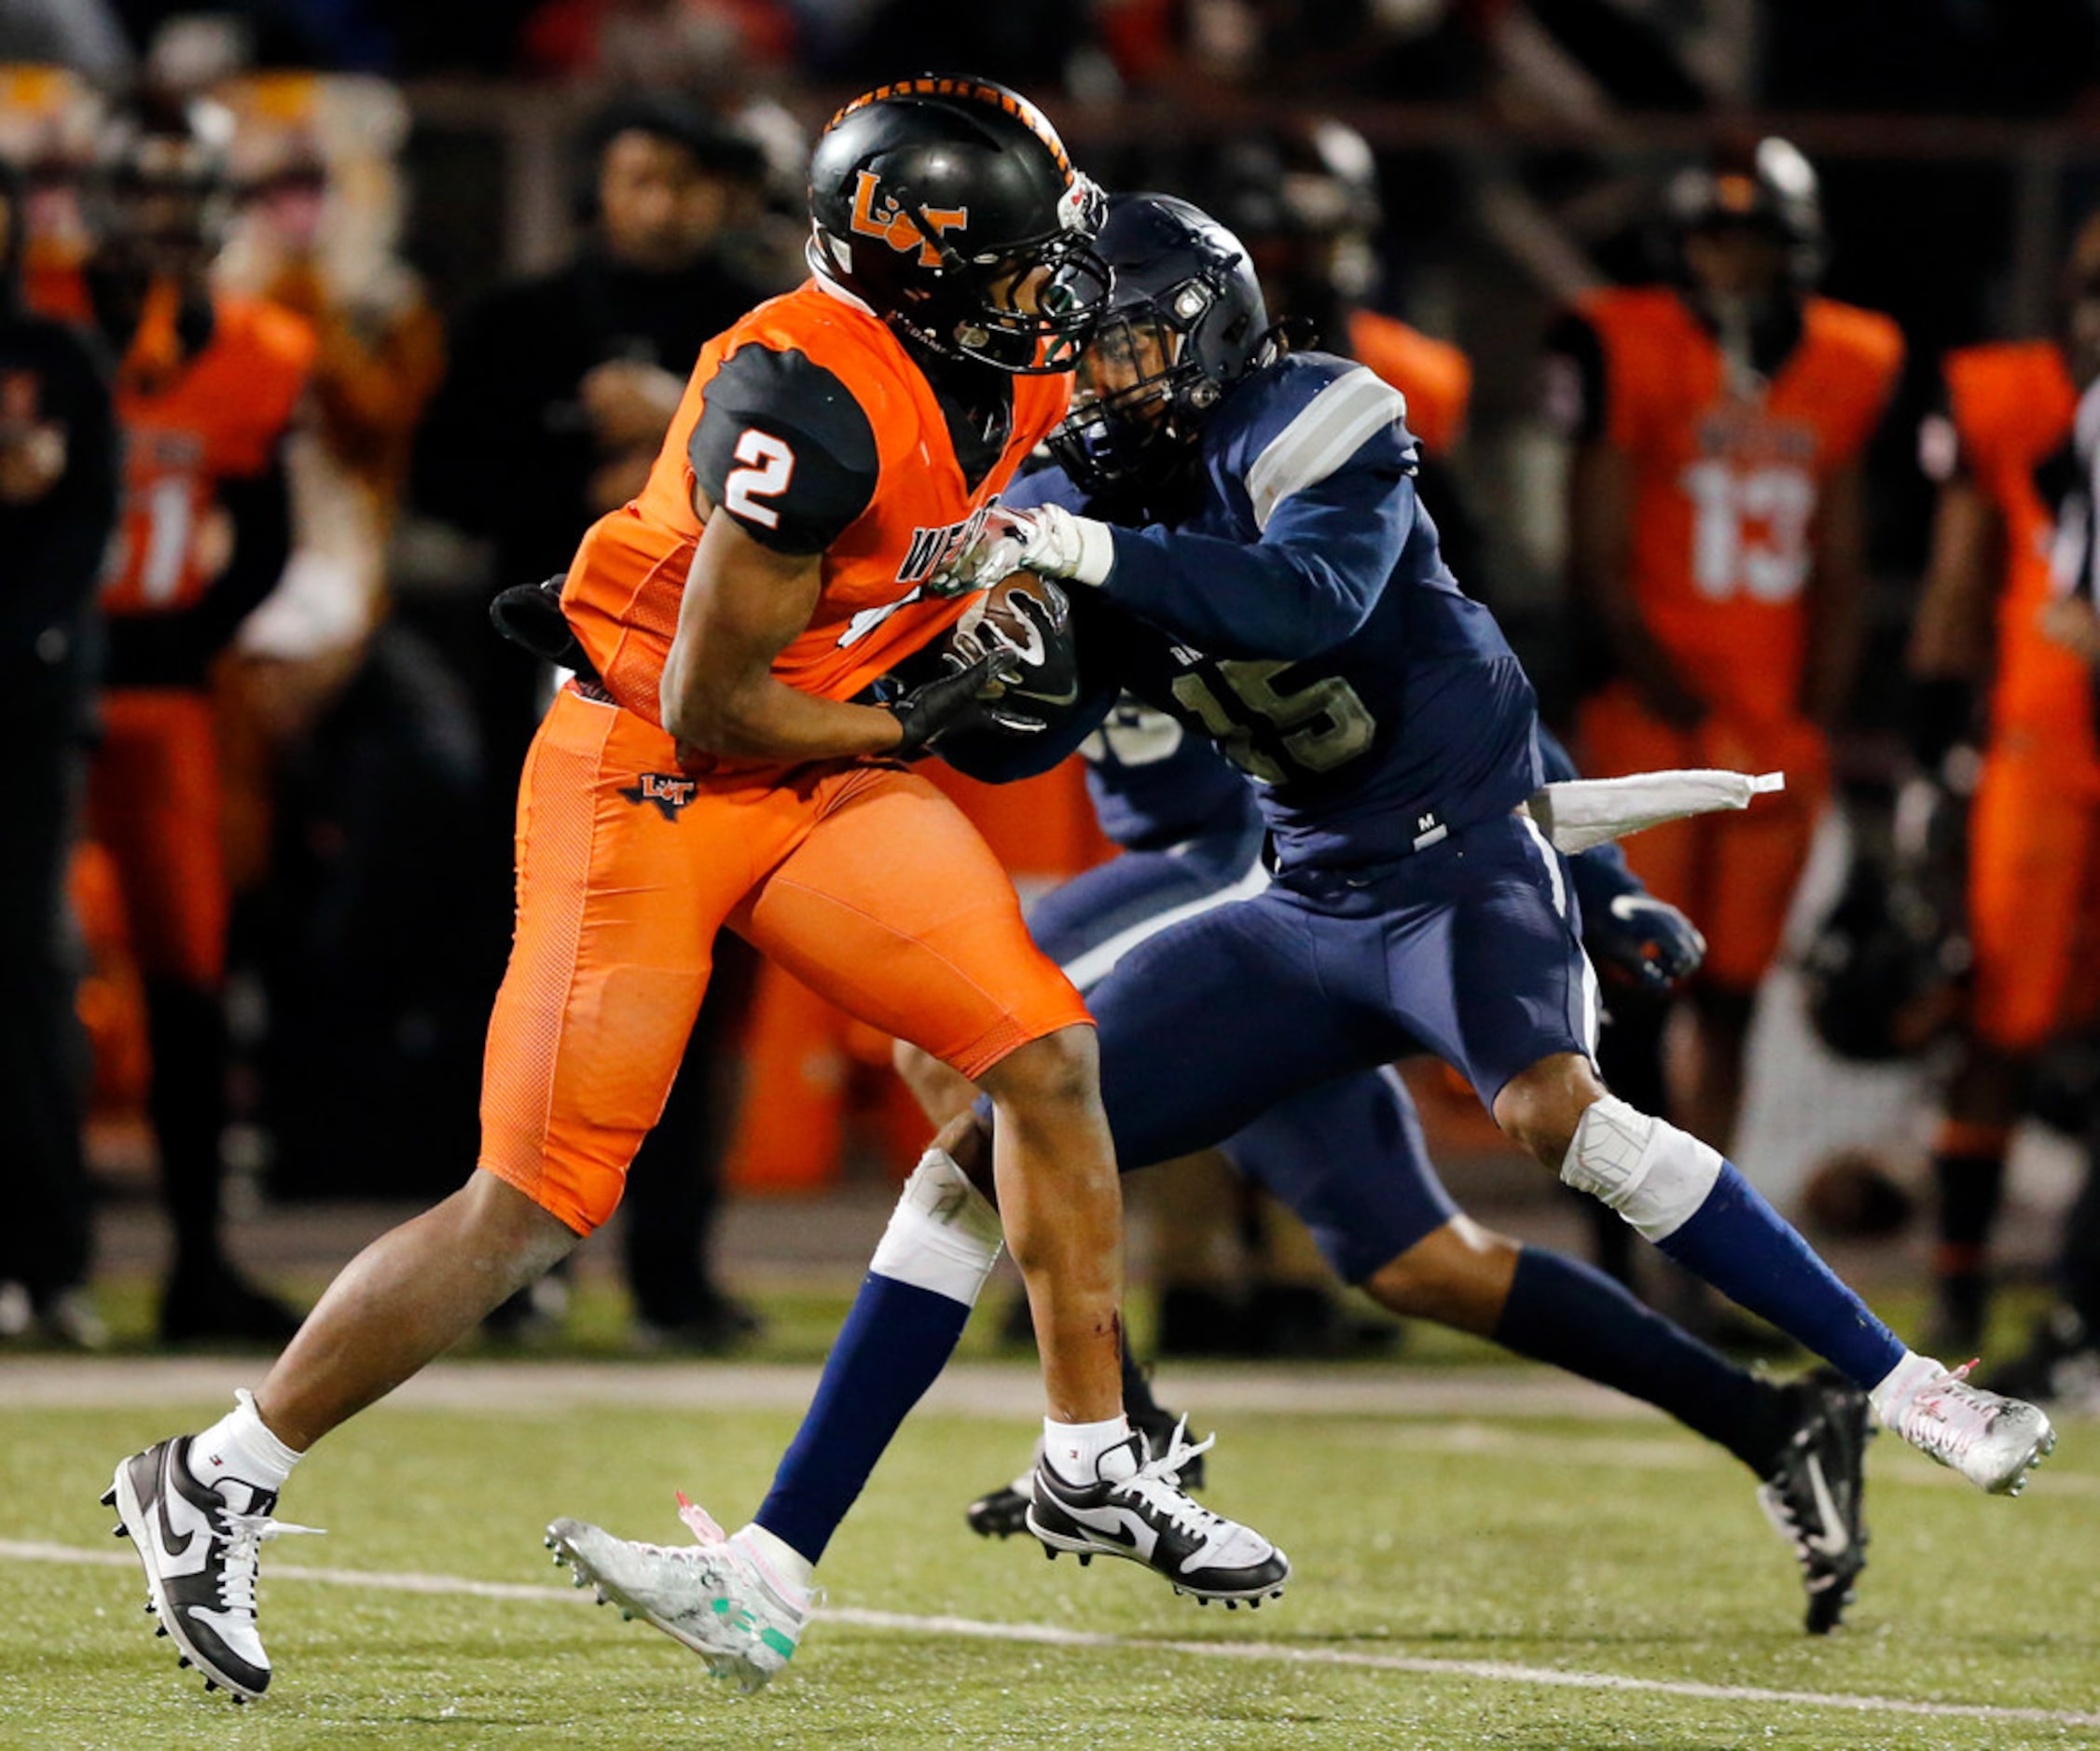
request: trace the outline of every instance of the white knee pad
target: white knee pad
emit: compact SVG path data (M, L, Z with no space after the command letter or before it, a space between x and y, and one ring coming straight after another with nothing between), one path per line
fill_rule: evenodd
M1598 1198L1652 1243L1667 1237L1701 1207L1717 1181L1723 1164L1719 1152L1665 1121L1642 1113L1619 1097L1608 1094L1584 1110L1560 1171L1564 1183Z
M908 1179L869 1267L875 1273L973 1306L1002 1247L1002 1232L997 1212L945 1151L930 1148Z

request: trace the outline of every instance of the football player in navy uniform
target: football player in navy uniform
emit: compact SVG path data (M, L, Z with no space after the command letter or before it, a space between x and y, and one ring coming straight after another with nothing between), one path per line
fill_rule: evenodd
M1365 369L1320 353L1285 355L1271 332L1243 248L1198 209L1165 197L1126 197L1112 210L1102 245L1119 278L1111 314L1088 343L1073 412L1052 440L1061 468L1031 477L987 541L986 572L1019 565L1070 583L1094 702L1027 746L1035 760L1054 757L1130 690L1211 737L1259 785L1273 880L1264 893L1162 933L1131 956L1093 1000L1101 1032L1105 1100L1123 1162L1135 1166L1211 1144L1285 1099L1340 1073L1427 1049L1465 1074L1502 1129L1571 1185L1598 1197L1677 1262L1829 1361L1865 1391L1883 1424L1990 1492L2011 1493L2054 1440L2046 1416L1907 1349L1716 1151L1609 1093L1594 1069L1596 990L1570 899L1569 870L1527 807L1545 779L1532 688L1495 623L1442 563L1433 522L1414 491L1415 450L1400 396Z

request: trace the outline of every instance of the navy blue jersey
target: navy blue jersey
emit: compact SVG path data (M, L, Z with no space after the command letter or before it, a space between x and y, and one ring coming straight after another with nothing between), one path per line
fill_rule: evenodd
M1205 429L1199 490L1173 522L1114 530L1115 566L1104 589L1074 591L1091 682L1124 688L1209 736L1258 783L1278 871L1386 863L1463 826L1506 814L1542 782L1533 689L1490 614L1465 596L1440 556L1435 526L1415 492L1416 450L1399 394L1361 365L1310 352L1262 371L1229 394ZM1055 467L1018 480L1007 497L1021 505L1050 501L1098 514Z
M1247 780L1204 736L1192 734L1173 717L1127 696L1118 701L1079 749L1087 764L1088 791L1102 832L1121 848L1140 850L1161 849L1215 834L1241 832L1257 819L1257 804Z

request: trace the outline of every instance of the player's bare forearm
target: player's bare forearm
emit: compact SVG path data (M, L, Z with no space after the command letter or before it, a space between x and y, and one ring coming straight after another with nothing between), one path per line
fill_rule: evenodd
M1839 722L1851 699L1865 635L1865 495L1860 472L1853 466L1831 477L1821 496L1815 536L1814 564L1809 582L1807 657L1803 676L1802 710L1810 721L1830 727Z
M697 547L659 690L664 727L684 747L717 755L793 762L887 752L897 746L902 731L897 719L887 710L812 696L781 682L770 673L773 661L807 626L822 586L822 555L782 555L765 548L722 516L711 517Z
M674 671L667 665L662 698L665 726L683 747L718 755L793 762L889 752L897 747L902 734L897 717L886 710L825 699L801 692L762 674L715 687L700 682L673 696Z
M1941 486L1936 503L1930 550L1908 652L1909 672L1922 680L1980 681L1988 671L1993 642L1992 613L1995 594L1996 557L2000 550L2000 529L1990 500L1968 476L1958 476Z
M1673 725L1689 729L1705 715L1706 705L1684 682L1642 619L1632 586L1634 481L1631 459L1615 445L1595 439L1579 447L1570 463L1568 505L1568 558L1573 598L1596 620L1615 670L1632 685L1649 709Z

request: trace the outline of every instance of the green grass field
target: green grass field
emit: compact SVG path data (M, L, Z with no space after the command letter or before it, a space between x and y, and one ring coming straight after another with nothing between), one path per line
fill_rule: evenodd
M134 1561L94 1500L122 1454L216 1413L213 1397L169 1399L165 1373L137 1363L36 1365L40 1389L13 1391L0 1363L0 1742L9 1746L808 1746L1538 1747L2007 1747L2100 1744L2100 1430L2077 1424L2022 1500L1989 1500L1884 1438L1872 1456L1873 1558L1849 1628L1826 1641L1803 1636L1792 1565L1732 1460L1646 1413L1539 1398L1540 1371L1454 1372L1481 1353L1459 1347L1404 1372L1388 1364L1289 1376L1296 1394L1377 1386L1382 1403L1351 1415L1263 1412L1261 1388L1223 1372L1182 1371L1177 1397L1222 1432L1209 1498L1284 1542L1298 1570L1290 1594L1257 1614L1199 1610L1131 1565L1044 1563L1034 1545L982 1543L962 1526L963 1502L1026 1459L1029 1371L988 1363L910 1425L823 1565L833 1606L783 1680L748 1701L712 1684L683 1648L567 1590L537 1540L547 1518L572 1512L637 1537L680 1539L671 1492L681 1486L732 1525L755 1507L808 1387L807 1369L612 1368L469 1361L444 1370L425 1399L384 1405L334 1437L295 1479L283 1513L330 1533L265 1549L264 1626L279 1674L269 1697L242 1712L207 1696L151 1635ZM227 1362L228 1386L256 1372Z

